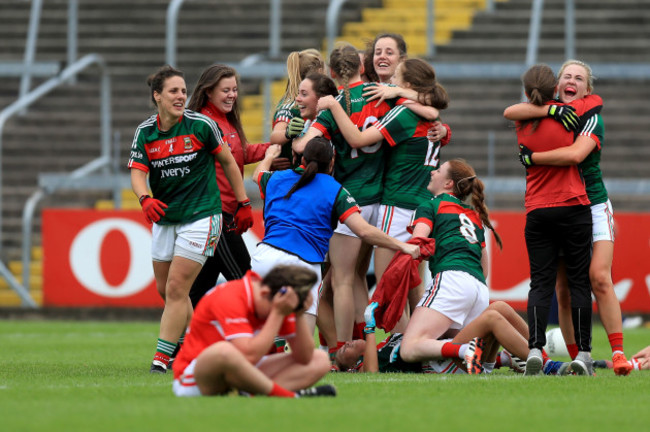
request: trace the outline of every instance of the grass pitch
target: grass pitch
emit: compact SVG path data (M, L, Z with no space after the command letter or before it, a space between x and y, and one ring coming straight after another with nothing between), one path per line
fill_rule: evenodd
M295 400L259 397L176 398L171 391L172 375L150 375L148 371L158 331L158 323L120 323L64 321L0 321L0 431L15 431L210 431L375 431L496 430L620 431L647 430L650 420L650 371L633 372L629 377L616 377L611 370L598 370L596 377L526 377L499 370L488 377L387 374L328 374L323 381L337 385L338 397ZM650 329L625 330L625 344L628 357L650 343ZM611 354L603 328L594 327L594 358L610 358Z

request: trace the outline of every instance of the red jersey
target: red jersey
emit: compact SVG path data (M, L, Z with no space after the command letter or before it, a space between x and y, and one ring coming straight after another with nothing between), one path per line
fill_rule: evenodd
M244 154L240 137L234 125L227 119L226 115L220 111L211 103L207 101L206 105L201 109L201 113L208 116L217 123L223 134L223 141L227 143L240 171L243 177L243 171L244 165L260 161L264 158L266 150L271 143L251 144L246 144L246 154ZM232 214L234 214L237 208L237 201L231 186L225 175L223 168L219 162L215 159L215 164L217 183L221 194L222 208L222 212Z
M527 212L540 208L590 204L581 172L577 165L562 166L535 165L527 168L526 180L525 207ZM532 132L532 123L527 124L524 128L517 130L518 143L523 144L534 152L541 152L572 145L574 141L574 133L568 131L558 122L550 118L542 118L536 130ZM590 109L602 104L602 99L596 95L591 95L570 104L576 109L576 113L581 116ZM558 101L551 101L546 104L558 104Z
M263 327L265 320L257 318L253 303L253 293L252 282L261 278L255 273L249 270L242 279L228 282L218 285L207 293L197 305L186 333L183 346L173 364L174 378L178 379L191 361L197 357L205 349L215 343L243 337L252 337ZM296 333L295 313L285 318L278 335L283 338L290 338Z

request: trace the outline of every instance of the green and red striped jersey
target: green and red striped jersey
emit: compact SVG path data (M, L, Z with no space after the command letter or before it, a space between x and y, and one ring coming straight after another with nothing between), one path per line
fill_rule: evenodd
M133 141L128 165L128 169L138 169L149 173L149 183L155 198L168 205L166 213L158 223L164 225L168 225L192 222L221 212L221 201L215 173L215 155L223 149L222 133L216 123L206 116L186 109L184 114L174 126L167 131L160 131L158 123L158 115L153 115L138 126Z

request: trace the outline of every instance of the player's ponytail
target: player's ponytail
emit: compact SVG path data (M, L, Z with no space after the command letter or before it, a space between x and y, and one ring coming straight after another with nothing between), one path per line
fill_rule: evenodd
M351 100L349 84L351 79L356 75L360 73L361 61L359 57L357 49L347 43L339 43L330 54L330 61L329 65L331 69L335 73L343 88L344 97L345 103L344 108L349 117L351 113Z
M301 176L284 197L284 199L289 199L294 192L311 182L318 173L329 173L332 160L334 156L333 148L330 142L326 139L322 137L315 137L307 143L303 154L303 158L305 162L305 169Z
M471 202L472 206L477 213L484 226L492 230L499 248L502 248L502 241L499 235L494 228L489 219L489 212L485 203L484 188L484 184L476 175L475 171L468 163L461 159L454 159L449 161L449 178L454 182L453 194L464 202L471 194Z
M300 51L295 51L290 53L287 58L287 75L288 77L285 92L280 102L282 104L293 103L298 94L299 84L310 72L322 72L324 68L324 62L318 50L311 48Z
M444 87L437 82L435 70L430 64L421 59L414 58L405 60L400 65L403 81L410 84L410 88L418 93L418 102L431 106L439 110L445 109L448 107L450 99Z
M557 80L551 68L544 64L539 64L531 66L522 77L523 86L530 103L538 106L542 106L552 99L557 85ZM529 124L533 123L532 131L535 131L541 119L534 119L518 122L518 129L523 129Z

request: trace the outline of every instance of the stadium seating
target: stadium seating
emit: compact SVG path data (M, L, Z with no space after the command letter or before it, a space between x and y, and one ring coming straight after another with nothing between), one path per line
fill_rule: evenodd
M38 172L69 172L99 155L99 91L97 70L91 69L81 74L74 85L60 87L31 108L25 116L13 118L4 126L2 156L2 258L5 262L20 258L21 213L27 198L36 189ZM123 167L135 128L152 111L145 77L165 62L165 19L169 0L83 0L79 2L79 56L97 52L106 59L111 73L113 130L117 133ZM268 52L269 0L192 0L182 7L178 28L177 66L185 71L190 91L203 67L215 62L237 62L251 54ZM522 169L515 160L514 132L502 117L503 108L521 97L519 79L457 79L440 76L453 101L442 117L453 129L452 144L443 150L443 158L464 157L474 165L481 176L487 174L487 133L493 130L496 141L496 169L499 175L522 176ZM437 48L433 62L524 62L531 1L497 1L494 13L451 14L453 24L439 26L436 36ZM602 0L598 2L576 2L577 57L591 63L638 63L650 60L650 3L642 0ZM650 89L646 80L609 78L596 81L596 92L604 97L607 138L603 169L606 177L629 178L647 177L650 149L643 144L650 131L648 125ZM284 0L281 63L289 51L322 46L325 35L324 15L328 0ZM409 23L403 31L389 23L383 28L378 22L382 6L415 10L424 0L364 0L346 3L342 14L343 30L364 37L386 29L410 35L408 28L416 29L424 39L423 26ZM67 0L49 0L44 3L36 59L64 62L66 57ZM0 3L0 15L5 19L0 29L0 61L22 59L29 15L30 2L11 0ZM558 63L564 58L564 0L546 0L538 61ZM40 206L90 207L96 200L111 198L106 192L61 193L44 200ZM11 104L17 97L20 79L11 77L0 79L0 108ZM613 202L618 211L647 208L647 198L617 196ZM492 207L521 209L521 196L496 197ZM259 115L246 112L261 103L259 96L243 102L246 131ZM441 9L445 3L483 6L482 0L437 0ZM259 81L245 80L242 95L258 93ZM417 38L409 47L414 55L423 52ZM36 228L33 235L34 245L40 245L40 230ZM276 95L283 91L282 83L276 85ZM374 18L364 27L362 17ZM45 78L32 79L33 88ZM394 9L388 16L398 17ZM398 12L406 17L413 12ZM252 142L256 133L250 128ZM5 282L0 279L0 293Z

